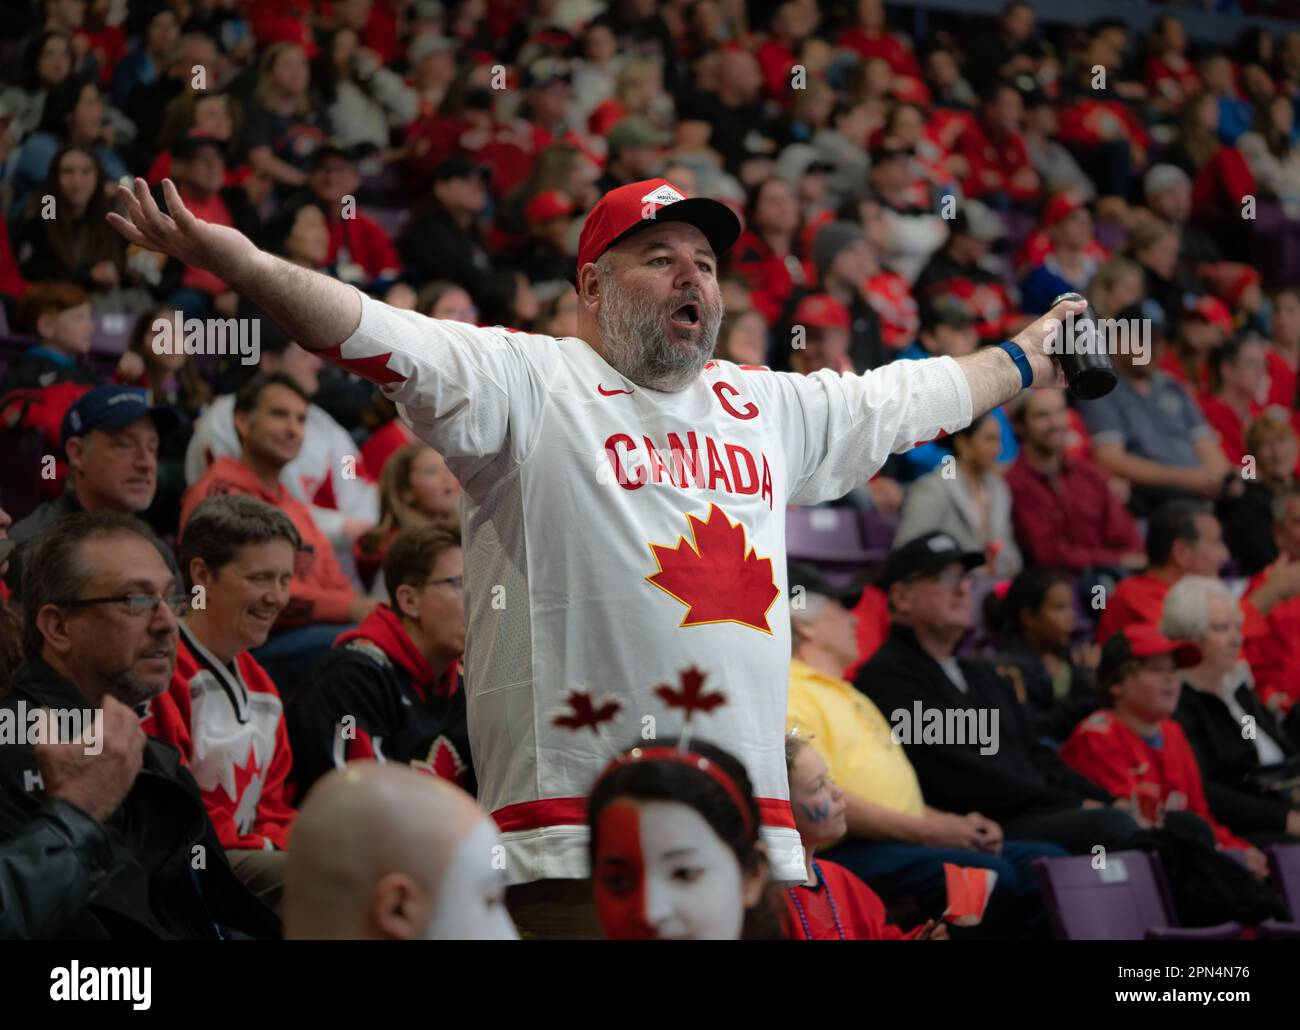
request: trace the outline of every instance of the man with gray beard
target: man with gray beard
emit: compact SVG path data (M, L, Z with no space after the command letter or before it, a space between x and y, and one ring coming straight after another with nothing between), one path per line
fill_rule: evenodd
M147 526L132 516L114 512L80 513L52 523L31 541L23 576L24 659L2 704L5 708L102 709L111 698L137 710L168 687L176 661L178 615L189 607ZM234 935L277 938L279 920L236 880L203 806L197 787L174 747L151 739L145 746L139 775L119 805L99 813L112 851L96 894L81 906L65 911L57 924L42 928L50 936L73 938L221 939ZM46 791L36 755L28 742L0 745L0 842L12 838L42 807ZM124 724L105 719L102 732L138 732L138 718Z
M739 219L721 202L685 196L668 181L657 178L612 189L587 215L578 246L578 335L560 338L440 321L378 303L350 287L261 252L237 232L194 218L169 184L163 184L169 215L157 208L142 181L120 192L127 214L109 219L127 240L213 272L259 305L302 345L378 385L418 436L437 448L462 483L469 729L481 804L497 820L509 866L511 911L524 936L598 936L590 892L585 797L598 772L630 741L680 733L687 724L744 760L754 784L774 878L801 883L807 875L789 804L783 743L790 636L785 570L785 507L837 498L874 473L891 453L955 430L1029 386L1064 382L1045 348L1042 321L1002 347L963 357L895 363L859 376L825 370L803 377L712 359L723 308L716 263L741 233ZM1060 305L1056 318L1082 305Z

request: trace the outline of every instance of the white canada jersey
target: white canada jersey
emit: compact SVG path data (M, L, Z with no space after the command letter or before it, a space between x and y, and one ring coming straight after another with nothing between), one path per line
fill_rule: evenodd
M585 342L432 319L363 297L361 325L345 343L322 356L380 385L416 434L442 453L461 482L466 581L468 719L480 801L501 826L512 882L589 876L584 802L596 776L616 754L633 745L683 734L717 744L743 760L753 782L776 879L802 880L805 874L789 802L783 738L791 651L784 537L786 505L835 499L875 472L890 453L968 425L972 415L969 387L952 358L899 362L861 376L823 371L807 377L711 361L694 384L675 394L644 389L623 378Z

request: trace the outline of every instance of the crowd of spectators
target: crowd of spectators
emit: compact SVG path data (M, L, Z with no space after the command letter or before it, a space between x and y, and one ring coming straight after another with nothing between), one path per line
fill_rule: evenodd
M1010 2L994 17L912 19L878 1L596 0L169 0L118 7L103 0L45 0L5 27L0 115L0 447L36 459L3 476L0 683L6 704L113 698L146 707L144 755L108 757L155 772L171 794L152 794L144 780L119 793L130 876L24 933L116 936L274 935L295 808L316 781L347 760L397 761L475 791L461 663L466 638L457 479L376 388L307 351L217 277L127 243L106 221L122 181L171 179L192 213L396 306L436 318L566 337L577 332L573 274L584 215L611 188L656 177L734 208L745 229L718 272L726 307L716 357L791 372L867 373L892 361L963 355L1008 338L1070 290L1142 336L1115 357L1117 388L1097 402L1033 389L954 434L898 455L833 506L888 532L888 557L859 561L872 582L843 586L845 560L787 570L813 601L793 614L791 796L834 789L843 825L798 829L826 860L809 881L859 884L862 934L902 937L895 923L939 914L945 861L999 873L983 930L994 937L1048 932L1032 861L1128 845L1166 820L1265 879L1264 847L1300 841L1300 309L1300 30L1192 43L1173 7L1143 33L1116 19L1073 28L1039 23L1029 4ZM998 713L998 753L891 739L887 714L915 705ZM32 819L108 818L115 805L39 808L12 756L0 762L0 836L13 837ZM159 348L160 320L180 338L189 319L230 320L229 349ZM164 831L225 856L196 878L154 848Z

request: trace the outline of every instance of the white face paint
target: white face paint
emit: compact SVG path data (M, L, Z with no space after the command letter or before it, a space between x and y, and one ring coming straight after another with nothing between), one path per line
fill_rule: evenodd
M603 811L598 824L599 842L595 885L598 909L610 939L642 938L673 939L739 939L744 919L742 871L734 854L698 812L686 804L662 801L632 802L620 799ZM636 824L633 830L630 808L635 808Z
M519 940L518 933L505 907L506 870L493 860L499 853L500 842L494 822L485 816L457 844L451 862L444 871L438 893L438 901L425 933L425 938L431 940Z

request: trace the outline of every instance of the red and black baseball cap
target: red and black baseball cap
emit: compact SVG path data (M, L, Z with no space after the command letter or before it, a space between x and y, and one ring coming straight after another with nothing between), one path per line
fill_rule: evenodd
M1131 660L1155 657L1167 654L1173 655L1176 668L1184 668L1199 664L1202 658L1202 653L1198 645L1190 641L1174 641L1162 635L1154 624L1134 624L1121 629L1108 638L1103 646L1097 673L1098 682L1103 686L1111 685L1124 664Z
M847 330L851 328L851 317L847 307L828 294L810 294L802 299L797 306L793 318L793 323L818 328L838 328Z
M657 178L627 184L610 191L587 214L580 238L577 265L578 270L595 261L611 247L643 229L669 221L682 222L693 225L703 233L716 254L720 256L734 244L741 231L740 221L730 209L719 201L700 197L689 198L665 179Z

